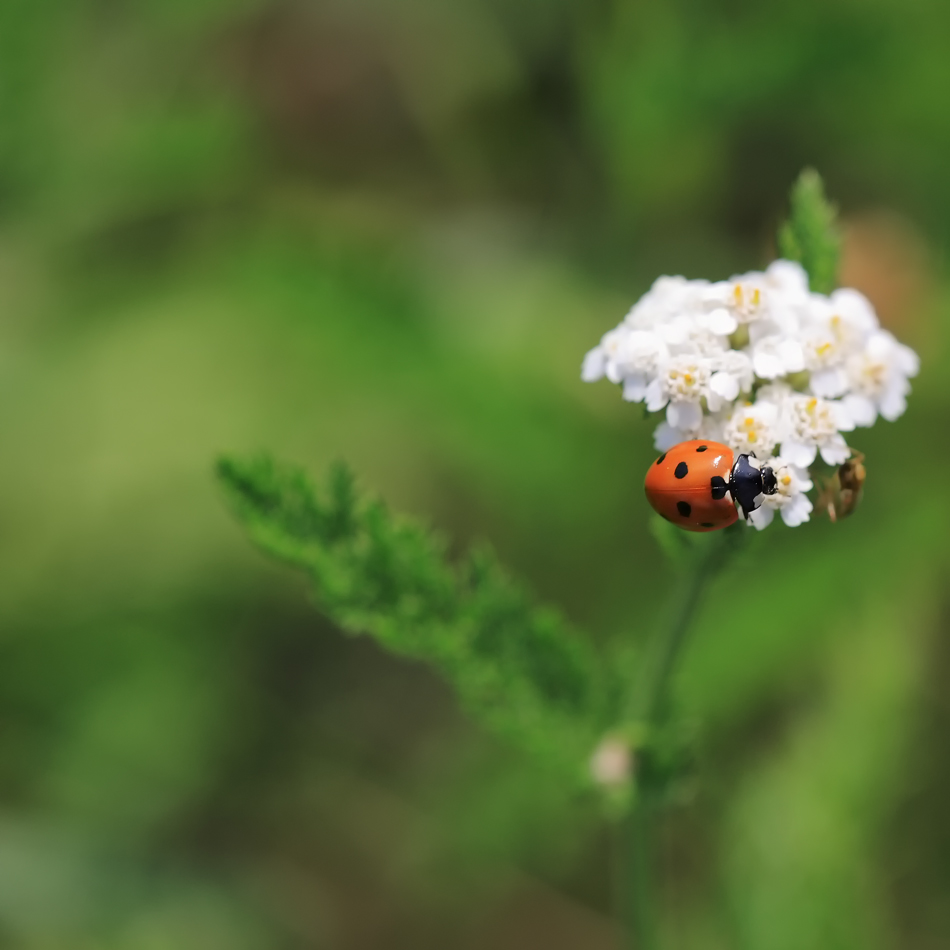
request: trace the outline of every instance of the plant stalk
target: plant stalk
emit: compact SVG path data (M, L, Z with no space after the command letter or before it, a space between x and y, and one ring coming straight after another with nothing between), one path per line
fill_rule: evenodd
M728 550L724 531L711 538L705 551L695 553L674 592L670 602L669 621L657 634L651 645L646 673L634 698L635 719L645 725L648 736L664 721L672 677L704 589L721 567ZM652 868L654 820L659 809L656 793L651 784L647 762L635 762L635 799L623 821L620 833L621 864L626 871L621 880L621 908L630 950L655 950L657 943L655 902Z

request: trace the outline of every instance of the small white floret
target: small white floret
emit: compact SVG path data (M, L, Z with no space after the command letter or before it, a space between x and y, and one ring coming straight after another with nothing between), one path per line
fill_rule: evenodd
M787 526L794 527L807 522L813 509L813 505L805 493L811 490L813 485L805 470L793 464L786 458L780 456L769 459L766 464L771 468L776 479L776 493L760 496L761 507L751 513L750 520L753 526L760 530L766 527L772 522L775 512L779 513Z
M591 757L589 765L591 776L597 784L610 788L622 786L631 779L633 764L633 753L628 742L616 736L608 736L600 742Z

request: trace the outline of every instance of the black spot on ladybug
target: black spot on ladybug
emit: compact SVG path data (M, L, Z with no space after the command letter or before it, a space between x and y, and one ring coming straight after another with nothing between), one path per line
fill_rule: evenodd
M701 527L708 528L710 528L715 527L714 523L708 522L703 522L705 523L701 523Z
M688 465L682 461L678 463L675 469L674 474L677 479L681 479L686 477L688 473Z
M655 465L659 465L665 460L666 456L666 453L663 453L656 461Z
M698 453L705 452L708 450L708 446L704 445L697 447L696 452Z
M677 509L681 515L685 518L689 517L691 513L691 508L690 504L684 501L678 501L677 504Z
M728 486L723 477L718 475L711 478L711 492L713 500L718 500L724 498L726 494Z

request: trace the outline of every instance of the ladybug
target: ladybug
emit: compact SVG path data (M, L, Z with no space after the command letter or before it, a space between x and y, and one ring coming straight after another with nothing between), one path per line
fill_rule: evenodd
M771 468L753 463L754 455L741 454L736 457L730 448L720 443L707 440L691 440L679 444L660 456L649 468L645 481L645 493L652 507L665 519L688 531L707 532L728 527L738 520L740 510L747 521L751 512L759 507L757 500L761 494L772 495L777 491L777 480Z

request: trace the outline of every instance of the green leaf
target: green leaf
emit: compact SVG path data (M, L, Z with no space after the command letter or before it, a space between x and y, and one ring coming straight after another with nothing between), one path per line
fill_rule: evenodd
M553 610L535 606L522 589L508 577L487 548L474 549L457 567L447 563L443 541L412 521L394 517L381 502L358 495L350 471L340 464L332 469L324 497L318 497L304 473L261 458L249 461L222 459L217 472L234 509L254 541L267 552L309 572L319 609L349 634L369 634L390 651L430 663L453 685L467 709L481 722L548 761L572 769L579 777L599 734L606 702L599 662L591 646Z
M793 187L790 198L790 217L779 230L778 244L781 257L801 263L808 274L811 290L828 294L836 287L841 243L836 223L837 210L825 197L822 179L814 169L804 169Z

